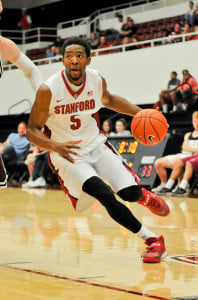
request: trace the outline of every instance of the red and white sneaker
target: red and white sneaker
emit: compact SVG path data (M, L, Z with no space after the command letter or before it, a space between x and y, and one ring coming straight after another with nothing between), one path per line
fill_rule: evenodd
M164 217L168 215L170 211L169 207L167 204L160 196L148 191L144 188L142 188L142 193L143 191L144 198L138 201L138 203L142 205L147 207L153 214Z
M147 246L146 250L143 254L142 257L142 261L146 263L157 263L159 262L167 256L167 253L165 247L164 237L162 235L157 238L158 237L151 237L147 239L146 239L145 243Z

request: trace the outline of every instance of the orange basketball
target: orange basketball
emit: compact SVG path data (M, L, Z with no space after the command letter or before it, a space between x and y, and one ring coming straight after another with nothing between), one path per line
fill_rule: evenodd
M131 128L132 134L137 141L145 145L154 145L159 143L165 138L169 126L165 117L162 113L155 109L143 109L134 116L131 123Z

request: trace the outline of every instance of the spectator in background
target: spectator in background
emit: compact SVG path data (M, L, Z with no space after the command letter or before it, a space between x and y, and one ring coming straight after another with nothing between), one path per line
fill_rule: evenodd
M192 33L193 31L190 25L188 24L190 23L185 23L184 26L184 28L182 32L180 33L185 34ZM191 35L186 35L185 38L186 41L191 40L192 40L193 36Z
M180 23L175 23L174 28L174 30L167 36L170 37L176 35L180 35L181 33L181 27ZM170 38L168 42L170 43L174 43L181 42L182 40L182 38L178 37L176 38Z
M113 44L107 41L105 36L100 36L100 43L97 48L98 49L107 48L113 46ZM112 51L106 50L104 51L99 51L98 54L101 55L110 53Z
M108 119L104 121L102 125L102 130L107 137L109 136L113 129L113 124L111 120L109 119Z
M163 112L166 113L172 109L173 97L174 91L173 91L178 85L179 87L180 81L177 77L177 72L173 71L172 71L170 75L170 79L168 82L167 88L162 90L161 91L159 95L159 108L162 109Z
M0 148L0 152L2 155L3 160L5 165L6 168L8 164L9 163L14 163L18 161L24 160L26 154L30 146L30 144L26 137L26 125L24 122L20 122L17 128L17 133L10 133L7 138L2 144Z
M198 3L196 3L196 5L195 9L193 13L193 20L194 30L197 31L198 31Z
M60 36L57 36L55 41L53 45L56 47L58 47L60 49L62 45L63 42Z
M93 50L97 49L100 43L100 39L98 35L94 32L91 32L90 36L91 37L87 40L92 50Z
M47 185L46 179L49 171L50 170L48 162L48 153L45 151L43 151L36 156L35 163L32 174L32 178L28 182L23 184L22 187L25 188L33 188L46 187Z
M130 38L131 37L135 34L136 34L137 30L137 26L134 24L134 20L130 17L127 17L127 22L124 24L123 25L121 31L121 38L128 37Z
M111 132L109 135L109 137L118 136L120 137L125 136L131 136L131 131L127 130L127 124L125 119L123 118L121 118L117 120L115 124L115 128L116 130L115 132Z
M174 168L177 170L177 173L175 171L175 181L177 178L177 174L181 175L179 174L183 173L183 175L181 181L177 186L177 188L172 191L172 195L175 196L177 196L185 194L189 185L190 180L192 177L194 173L197 178L198 176L198 153L195 154L197 155L190 156L182 159L178 161Z
M152 189L152 191L158 194L163 194L170 193L174 187L175 181L179 176L180 175L175 176L174 174L176 170L175 167L180 161L182 159L191 156L196 152L198 153L198 111L195 111L192 116L192 122L194 129L192 132L187 132L184 137L184 140L181 147L182 151L180 153L169 155L156 159L155 164L155 168L161 182L160 185ZM173 169L173 170L167 182L167 173L166 169Z
M137 45L133 45L132 44L133 43L137 43L138 41L138 39L136 35L135 34L132 38L126 37L125 36L122 40L122 45L124 45L131 44L131 45L130 45L126 47L125 46L125 51L134 50L138 49L141 47Z
M115 16L117 17L117 21L112 28L107 29L104 31L104 35L107 36L108 40L110 41L115 40L119 40L121 37L121 33L122 27L124 23L123 19L123 15L119 13L116 13Z
M193 26L194 24L194 19L193 15L194 9L194 3L193 1L189 1L189 8L185 15L185 19L190 26Z
M19 23L18 22L18 27L23 30L26 30L31 28L32 20L29 14L27 14L27 12L25 8L24 7L21 11L21 19Z
M177 88L173 95L173 113L174 111L183 110L187 110L187 108L193 104L195 100L195 96L198 95L198 87L196 79L190 74L188 70L182 70L183 78L180 84Z
M47 54L47 56L48 58L53 57L57 55L56 47L53 45L54 46L50 46L50 48Z

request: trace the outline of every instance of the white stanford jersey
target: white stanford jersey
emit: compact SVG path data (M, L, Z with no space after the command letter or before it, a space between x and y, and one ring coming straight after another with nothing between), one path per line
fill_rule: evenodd
M76 92L73 91L68 84L66 79L64 70L57 72L44 82L50 89L52 93L52 96L49 111L49 116L46 125L50 131L50 135L51 139L60 142L83 140L80 145L82 149L81 153L88 152L95 148L100 143L105 141L105 136L99 133L99 129L96 121L93 115L103 106L101 102L102 92L102 80L96 70L87 69L84 82L80 89Z

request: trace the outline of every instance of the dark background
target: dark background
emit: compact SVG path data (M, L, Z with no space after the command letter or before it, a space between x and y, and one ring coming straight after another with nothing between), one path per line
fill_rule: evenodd
M71 1L63 0L63 1L30 9L27 12L31 15L32 19L32 27L56 27L57 23L75 19L89 16L91 14L95 11L103 8L117 5L127 3L127 2L121 0L95 1L88 2L82 1ZM0 29L17 29L17 25L20 19L21 15L21 9L8 9L4 8L1 18L0 25Z

